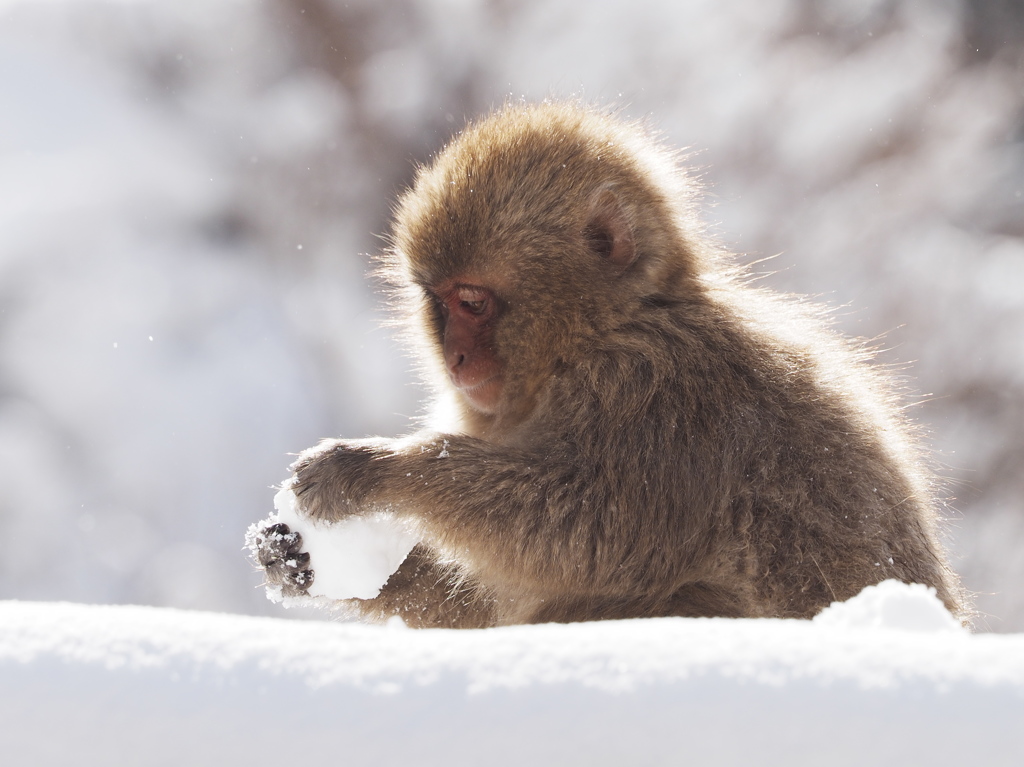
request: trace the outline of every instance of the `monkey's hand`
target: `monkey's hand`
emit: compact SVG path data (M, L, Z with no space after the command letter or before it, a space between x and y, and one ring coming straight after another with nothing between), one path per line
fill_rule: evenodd
M290 468L295 474L291 487L296 496L299 511L310 518L335 522L366 511L366 500L379 483L376 459L390 452L390 440L324 440L318 445L302 452Z
M287 525L279 523L252 532L248 543L258 563L264 569L268 583L281 587L282 596L293 597L304 595L314 581L314 571L309 568L310 555L302 550L302 538L299 533L290 531Z

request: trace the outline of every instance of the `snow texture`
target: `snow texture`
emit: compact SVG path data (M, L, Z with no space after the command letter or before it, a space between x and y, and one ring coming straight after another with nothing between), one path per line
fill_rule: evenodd
M329 599L372 599L402 563L418 540L414 532L385 512L352 517L337 523L318 522L299 515L294 492L286 485L274 497L276 514L250 528L250 533L255 529L262 529L277 522L285 523L292 531L301 533L304 551L310 554L310 565L314 572L314 581L308 590L309 597L325 597ZM309 600L281 596L279 587L267 586L267 595L273 601L304 604Z
M8 764L102 766L266 764L569 765L906 765L1018 765L1024 719L1024 635L977 635L936 623L935 600L925 589L884 583L815 620L656 619L459 631L293 621L144 607L0 602L0 748ZM898 613L917 616L908 621L891 618Z
M837 628L888 628L922 632L949 631L962 631L963 627L958 620L947 611L933 588L919 584L905 584L895 580L888 580L864 590L860 594L844 603L834 603L815 617L814 622L820 625Z

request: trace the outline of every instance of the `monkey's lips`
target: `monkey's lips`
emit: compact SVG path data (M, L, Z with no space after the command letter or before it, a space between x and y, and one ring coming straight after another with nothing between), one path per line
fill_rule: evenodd
M503 377L498 374L479 382L466 381L465 377L451 376L453 384L475 409L487 414L491 414L495 411L503 386Z

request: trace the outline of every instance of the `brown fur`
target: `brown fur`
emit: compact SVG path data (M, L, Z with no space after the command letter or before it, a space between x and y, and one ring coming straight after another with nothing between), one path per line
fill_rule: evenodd
M385 269L415 336L414 346L438 392L428 427L408 439L371 442L329 441L304 453L296 464L297 492L306 514L332 519L384 506L417 523L424 542L374 601L352 602L369 618L400 614L412 625L469 626L650 616L811 617L825 606L888 578L931 585L951 611L963 615L960 589L938 542L930 481L883 379L868 368L861 353L832 334L812 310L744 283L704 234L693 211L694 192L672 156L638 129L573 103L507 107L461 133L418 178L399 204ZM491 413L472 406L446 379L445 318L436 308L438 285L481 285L502 303L486 344L503 369L502 393Z

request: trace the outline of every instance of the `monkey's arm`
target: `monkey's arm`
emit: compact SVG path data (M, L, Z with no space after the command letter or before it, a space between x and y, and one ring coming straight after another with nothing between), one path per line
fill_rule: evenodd
M508 448L465 436L421 435L418 439L390 442L328 441L302 454L294 466L296 474L295 489L301 510L311 517L334 520L373 509L386 508L418 522L429 546L454 553L487 582L515 580L518 586L530 591L543 592L547 583L569 584L582 592L630 592L644 581L665 575L648 559L656 554L637 549L641 509L623 507L620 514L637 515L636 523L617 524L616 535L604 535L616 513L612 487L596 470L585 471L571 459L568 449L550 448L541 453Z
M369 600L347 600L346 607L356 610L364 619L380 622L397 615L409 626L415 628L481 628L494 625L493 599L480 587L462 578L449 567L439 564L426 546L417 545L397 570L389 579L377 597Z
M451 567L440 564L423 544L416 546L389 579L376 598L339 600L337 604L347 611L354 611L366 619L381 622L393 616L400 616L412 628L477 628L494 625L493 598L481 587L457 573ZM288 598L304 597L315 579L315 573L310 567L310 555L302 549L303 543L301 534L290 530L285 524L278 523L259 530L251 531L250 545L256 562L263 570L268 583L280 587L281 596Z

